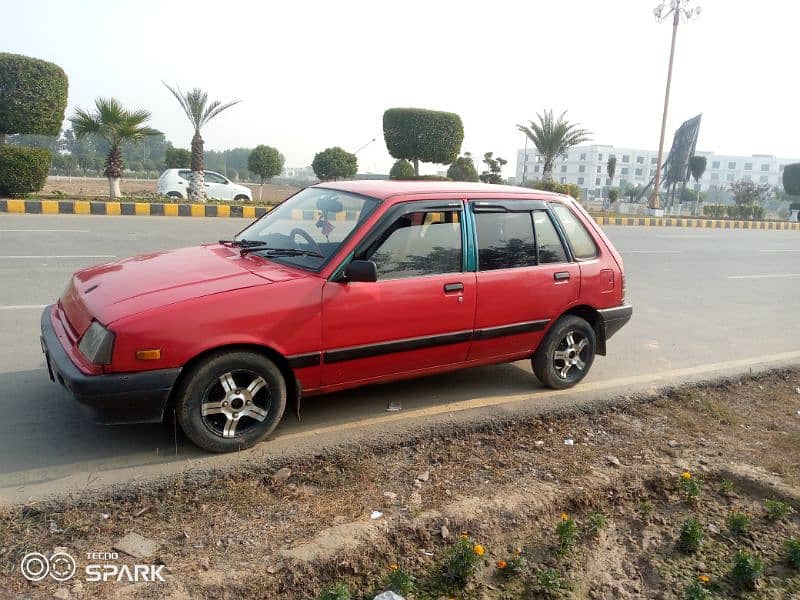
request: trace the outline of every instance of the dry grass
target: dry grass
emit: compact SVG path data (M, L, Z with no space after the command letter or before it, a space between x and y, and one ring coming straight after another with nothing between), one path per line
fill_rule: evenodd
M106 179L100 178L85 178L73 177L71 181L66 179L55 179L50 176L38 197L47 198L59 197L85 199L107 199L108 193L108 184ZM256 203L268 205L278 204L297 191L297 188L287 186L268 184L264 184L262 201L258 201L259 195L259 184L241 183L249 188ZM157 180L135 180L122 178L120 185L121 193L125 196L140 198L150 198L156 196Z
M0 578L13 593L51 594L57 586L53 582L32 588L15 569L27 551L65 546L79 556L88 551L106 551L123 534L133 530L161 542L159 557L172 573L167 584L142 586L136 597L162 597L169 593L195 598L238 597L314 597L323 586L342 578L364 594L376 588L390 562L397 562L426 581L452 540L438 535L445 522L453 535L465 529L488 548L486 565L462 597L518 598L530 593L532 571L512 582L497 580L491 563L523 545L529 566L556 568L572 583L575 597L651 597L664 589L676 593L698 572L698 560L721 579L731 545L721 536L713 536L701 559L674 557L674 535L680 520L695 509L683 503L677 489L677 475L686 468L705 481L699 507L705 522L721 522L732 506L756 513L766 494L784 493L768 484L769 473L779 473L791 497L800 498L800 403L798 371L782 371L752 378L674 390L653 399L633 399L592 413L558 414L523 421L487 422L467 428L434 428L400 444L333 448L326 454L297 459L291 464L253 464L231 473L196 473L102 495L7 509L0 516ZM280 548L295 548L333 526L353 522L368 526L372 509L386 513L375 533L356 550L334 551L315 563L283 559ZM768 584L773 598L800 592L800 576L786 571L775 557L785 535L800 535L798 515L776 527L757 521L752 543L769 561ZM606 512L610 526L561 562L552 559L553 528L563 510L581 521L594 509ZM719 473L739 462L765 469L751 471L746 488L737 479L735 494L722 493ZM80 593L84 597L104 597L116 588L86 583ZM269 475L283 465L293 469L288 483L276 484ZM651 517L640 517L642 502L654 507ZM415 484L415 477L429 470L429 482ZM610 465L609 455L619 458L621 469ZM564 446L565 437L575 438L576 446ZM51 533L51 520L64 532Z

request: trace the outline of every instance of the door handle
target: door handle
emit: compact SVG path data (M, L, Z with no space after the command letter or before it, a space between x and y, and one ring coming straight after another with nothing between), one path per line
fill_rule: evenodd
M463 283L459 282L451 283L444 284L444 292L447 293L459 292L463 292L464 288Z
M570 273L568 272L555 272L553 277L555 281L562 281L569 280L570 278Z

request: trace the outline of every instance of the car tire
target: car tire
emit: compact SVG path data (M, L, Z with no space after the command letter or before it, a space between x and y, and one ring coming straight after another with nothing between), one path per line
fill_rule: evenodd
M167 192L166 197L174 199L181 199L184 197L178 192L173 192Z
M569 315L561 318L552 326L532 358L533 371L539 380L548 387L555 389L564 389L572 387L581 381L589 371L594 361L596 345L595 331L587 321L574 315Z
M243 195L238 195L234 197L234 201L239 202L250 202L251 200L247 196Z
M279 368L269 359L258 353L243 351L232 351L213 355L194 366L186 374L176 395L176 411L178 422L185 433L197 446L211 452L229 452L248 448L269 436L278 424L284 413L287 397L286 382Z

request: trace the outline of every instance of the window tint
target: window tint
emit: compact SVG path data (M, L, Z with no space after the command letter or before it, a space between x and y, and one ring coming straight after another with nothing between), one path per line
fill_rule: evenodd
M404 215L393 223L378 246L367 258L376 263L379 280L396 279L446 273L461 272L462 268L461 233L460 214L451 212L426 213L418 212Z
M574 257L578 259L591 259L597 257L597 248L593 239L584 226L569 208L561 204L552 203L551 207L559 220L565 233L571 247Z
M179 170L178 173L179 177L187 181L191 181L191 171L189 170Z
M538 248L539 263L543 264L550 263L567 262L567 257L566 252L551 220L546 211L534 211L534 220L535 232Z
M475 215L478 241L478 266L481 271L531 266L536 264L536 249L530 212L526 213L479 213Z

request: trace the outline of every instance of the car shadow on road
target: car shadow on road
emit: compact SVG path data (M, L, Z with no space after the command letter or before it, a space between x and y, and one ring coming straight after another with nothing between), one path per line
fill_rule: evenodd
M0 403L5 417L0 423L0 486L53 479L69 474L166 463L209 456L191 444L175 425L171 410L161 424L107 426L96 424L89 410L73 400L68 391L50 382L44 369L0 374ZM526 363L474 368L417 379L364 387L328 395L305 398L302 403L301 421L290 408L273 436L276 441L288 434L357 421L385 413L390 403L404 410L447 404L482 397L533 393L541 387Z

